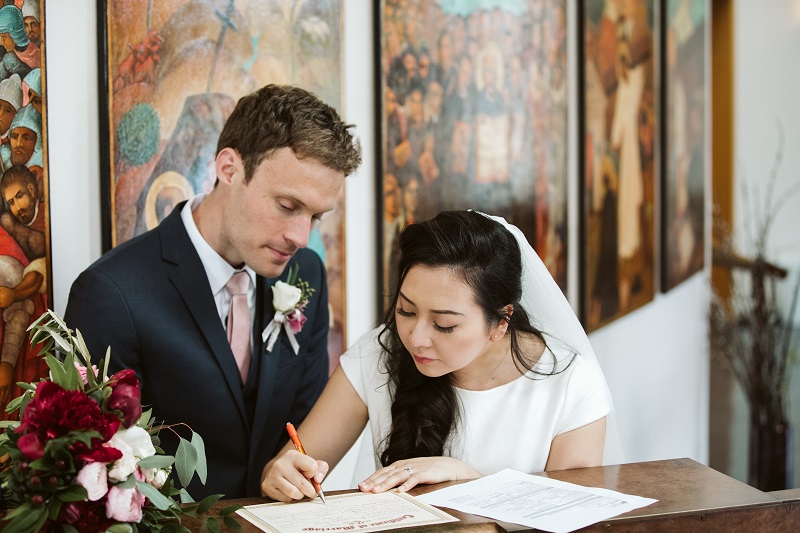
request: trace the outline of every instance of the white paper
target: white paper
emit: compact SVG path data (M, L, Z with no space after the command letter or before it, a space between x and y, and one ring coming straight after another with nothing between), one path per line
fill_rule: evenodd
M653 503L658 500L625 494L605 489L586 487L507 469L497 473L466 483L452 486L416 497L429 504L487 517L495 520L523 525L555 533L566 533Z
M325 504L319 499L298 501L293 503L277 503L253 505L242 508L237 513L262 530L277 533L349 532L354 531L366 532L457 521L457 519L406 494L391 492L376 494L358 492L338 495L327 495Z

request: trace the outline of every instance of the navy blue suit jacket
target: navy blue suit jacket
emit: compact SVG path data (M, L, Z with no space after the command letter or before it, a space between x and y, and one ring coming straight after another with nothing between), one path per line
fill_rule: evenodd
M214 301L205 271L180 217L181 203L158 227L109 251L80 275L71 288L65 319L70 328L81 330L94 361L104 358L107 347L111 346L111 372L124 368L134 369L140 379L144 408L152 407L155 418L168 424L186 423L205 440L209 479L203 487L196 479L187 488L196 501L208 494L222 493L227 498L260 496L260 474L265 464L287 441L286 422L301 423L320 394L328 378L327 336L329 319L325 268L315 252L305 249L299 250L291 261L299 265L299 277L316 289L304 311L308 320L296 338L300 346L299 355L293 352L284 331L271 352L266 352L260 334L273 317L272 287L277 280L257 276L257 306L254 324L253 365L244 388ZM177 442L169 430L160 431L164 451L174 455Z

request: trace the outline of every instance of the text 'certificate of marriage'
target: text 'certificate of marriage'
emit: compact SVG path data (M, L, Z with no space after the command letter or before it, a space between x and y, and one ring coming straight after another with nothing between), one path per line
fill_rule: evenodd
M658 500L624 494L606 489L585 487L557 480L527 474L507 469L498 473L466 483L445 488L422 495L417 498L429 504L453 509L471 514L488 517L495 520L523 525L555 533L566 533L653 503Z
M246 506L236 512L249 521L265 531L276 533L348 532L355 531L367 532L457 521L457 519L406 494L391 492L375 494L361 492L326 496L327 504L318 499L287 503L275 503Z

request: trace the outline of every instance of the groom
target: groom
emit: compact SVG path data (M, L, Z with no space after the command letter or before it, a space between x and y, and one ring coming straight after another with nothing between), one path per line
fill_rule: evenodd
M187 439L189 434L178 424L184 423L204 438L209 478L204 486L195 479L187 489L195 499L220 492L228 498L259 496L262 466L286 443L285 423L300 424L320 394L328 378L327 338L329 321L325 269L317 254L305 248L314 225L333 208L345 177L357 169L361 161L360 143L334 110L304 89L270 85L240 99L224 126L217 145L215 188L181 204L156 228L111 250L82 273L72 285L65 317L68 326L81 331L96 362L111 346L111 371L133 368L141 382L143 406L153 408L153 415ZM295 269L298 283L308 284L308 300L302 311L306 319L299 332L282 326L270 350L262 340L262 332L277 314L273 306L273 287ZM159 432L165 452L174 453L178 443L171 429Z

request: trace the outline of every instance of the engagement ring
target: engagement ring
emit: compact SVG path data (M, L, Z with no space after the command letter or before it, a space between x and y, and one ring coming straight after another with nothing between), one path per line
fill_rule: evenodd
M404 470L408 473L409 477L413 474L411 467L405 467Z

